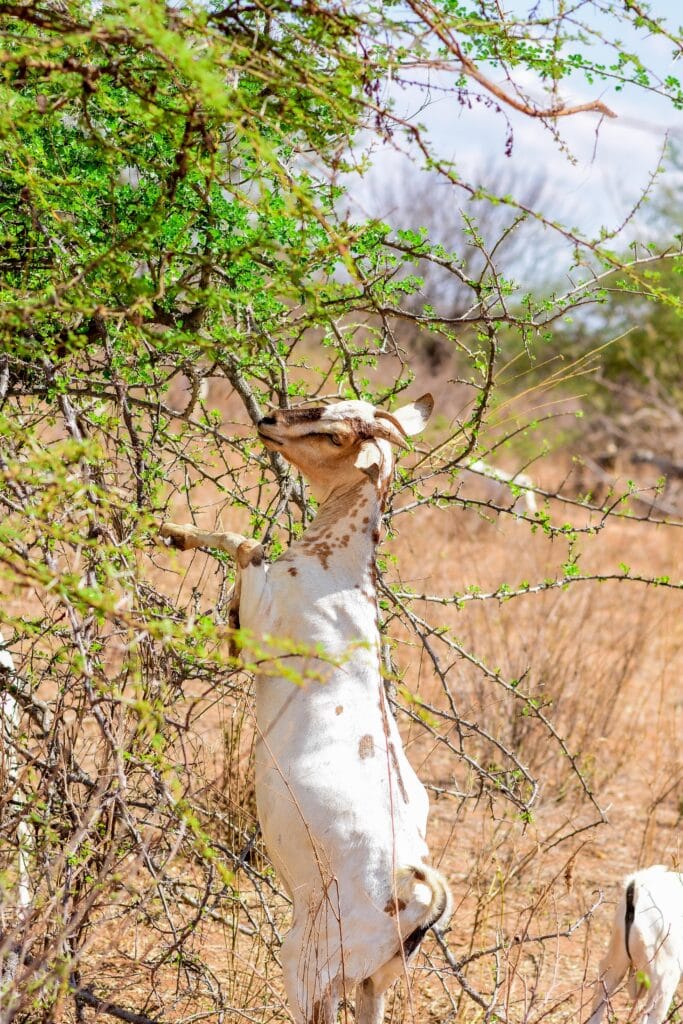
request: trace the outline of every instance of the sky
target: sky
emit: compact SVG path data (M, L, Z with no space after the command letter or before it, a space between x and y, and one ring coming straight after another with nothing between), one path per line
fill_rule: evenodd
M566 219L590 236L595 236L602 225L613 229L624 221L658 165L666 138L683 146L683 112L677 112L667 100L631 86L618 93L611 84L597 82L591 85L578 76L564 84L563 99L571 104L600 99L618 116L612 119L588 112L557 120L566 151L538 121L507 108L513 134L512 154L505 156L506 119L476 103L471 111L458 104L454 97L435 90L427 107L418 89L398 91L395 98L397 113L423 123L440 155L456 162L460 174L473 176L486 185L486 177L502 167L521 182L527 176L543 174L546 179L542 211L549 216ZM374 166L356 197L368 213L382 215L383 192L388 194L384 204L391 203L407 173L417 173L405 158L387 148L376 156ZM642 30L629 32L620 27L618 35L660 78L671 73L683 79L683 57L672 61L672 42ZM648 8L656 16L665 18L674 32L683 20L682 0L653 0ZM543 92L528 72L518 78L540 102ZM592 49L596 59L611 63L614 55L600 43ZM636 233L644 212L640 210L628 225L626 233ZM433 86L449 85L447 78L432 78ZM683 185L683 174L669 180ZM593 26L599 30L603 25L594 17ZM495 68L486 71L495 80ZM498 72L498 84L505 85Z

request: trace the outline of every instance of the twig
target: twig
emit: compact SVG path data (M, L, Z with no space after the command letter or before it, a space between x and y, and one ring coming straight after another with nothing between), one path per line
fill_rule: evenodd
M163 1019L158 1017L151 1017L146 1014L132 1011L95 995L89 987L80 987L74 989L73 993L76 1005L88 1006L100 1012L131 1024L163 1024Z

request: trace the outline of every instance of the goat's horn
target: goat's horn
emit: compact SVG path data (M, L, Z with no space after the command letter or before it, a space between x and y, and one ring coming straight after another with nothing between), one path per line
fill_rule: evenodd
M375 415L375 421L381 420L386 422L376 423L376 434L397 445L404 448L406 447L405 440L407 436L400 423L392 414L384 410L376 410Z

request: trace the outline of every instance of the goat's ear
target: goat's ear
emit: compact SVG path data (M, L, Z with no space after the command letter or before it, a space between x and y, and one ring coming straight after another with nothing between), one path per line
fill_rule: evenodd
M377 444L370 440L365 440L360 446L358 454L354 463L355 467L371 477L377 477L382 459L382 454Z
M431 394L426 393L415 401L396 410L391 414L398 424L405 435L410 436L420 433L424 428L433 410L434 400Z

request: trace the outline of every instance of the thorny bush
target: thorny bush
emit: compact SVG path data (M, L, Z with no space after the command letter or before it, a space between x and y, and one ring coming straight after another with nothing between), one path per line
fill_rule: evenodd
M268 407L354 395L389 406L420 370L420 348L438 340L451 354L454 379L439 386L439 420L419 450L403 458L385 522L391 536L411 515L453 520L464 510L542 533L561 551L555 576L422 593L403 578L399 535L380 565L387 684L415 752L435 751L443 782L430 784L462 825L470 807L485 806L496 828L521 836L532 820L550 755L567 765L563 781L578 809L557 844L603 822L583 754L558 732L547 695L522 665L515 677L459 638L459 622L478 602L524 604L533 595L617 578L623 587L675 586L665 573L582 569L580 543L615 517L643 523L661 519L655 494L637 495L631 485L600 502L537 484L535 512L514 482L489 493L462 489L467 465L523 438L515 458L540 456L546 388L586 369L586 361L552 377L511 408L516 377L499 378L501 346L531 360L569 310L603 301L608 281L675 306L680 300L641 272L655 258L681 270L679 249L624 248L620 234L603 230L593 239L547 219L539 209L468 183L396 101L404 90L425 90L436 74L454 105L481 102L481 118L521 112L558 140L562 117L610 117L601 99L573 107L558 100L559 83L572 76L653 90L681 108L681 87L673 77L660 81L614 41L612 65L597 62L578 23L546 3L518 22L487 0L472 8L439 0L389 4L250 2L165 4L156 0L41 0L32 4L1 3L0 206L0 527L2 730L0 818L0 1022L114 1017L131 1022L284 1018L276 960L288 904L260 846L251 781L251 670L268 651L265 638L242 635L240 659L229 655L226 621L232 566L218 555L184 563L156 544L158 522L167 511L255 534L277 554L315 513L296 474L255 443L252 425ZM462 213L459 252L431 241L425 231L350 215L344 197L380 145L404 153L444 184L443 202L497 204L505 211L496 237L484 236L472 211ZM524 928L487 946L476 936L488 896L482 890L473 917L469 952L457 959L445 941L424 963L441 981L453 1019L518 1013L505 1001L506 963L514 980L519 945L558 942L578 920L539 936ZM539 224L562 238L571 286L551 294L515 279L503 259L505 242ZM681 47L664 23L631 4L606 6L613 41L623 29L646 29ZM454 314L420 297L425 265L458 283ZM418 661L435 684L419 695L410 680ZM518 70L535 74L545 99L533 100ZM468 963L487 970L468 981ZM458 691L474 679L465 707ZM541 1019L531 997L524 1012Z

